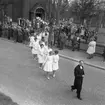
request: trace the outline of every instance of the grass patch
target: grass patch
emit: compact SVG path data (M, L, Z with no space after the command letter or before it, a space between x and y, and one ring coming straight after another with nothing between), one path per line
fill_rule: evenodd
M0 105L19 105L17 103L13 102L13 101L10 97L5 95L6 94L0 93Z

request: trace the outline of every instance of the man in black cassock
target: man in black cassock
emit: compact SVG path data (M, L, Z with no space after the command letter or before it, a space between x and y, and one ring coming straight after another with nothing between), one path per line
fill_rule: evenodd
M83 78L85 73L84 72L83 61L82 60L78 62L80 63L75 67L74 72L75 79L74 80L74 84L75 85L71 86L71 91L75 90L76 88L77 92L77 98L81 100L82 100L81 95L82 86L83 82Z

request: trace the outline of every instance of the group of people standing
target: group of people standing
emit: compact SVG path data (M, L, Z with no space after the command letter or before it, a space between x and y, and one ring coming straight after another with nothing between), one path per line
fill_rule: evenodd
M32 33L30 37L30 42L29 46L31 47L32 54L34 59L38 61L39 65L39 68L44 70L46 72L47 78L48 79L52 78L51 77L52 74L52 77L56 77L55 76L56 71L59 69L59 53L56 49L56 51L52 51L54 50L48 45L48 37L46 39L46 34L48 35L48 32L44 31L43 32L36 34L37 33Z

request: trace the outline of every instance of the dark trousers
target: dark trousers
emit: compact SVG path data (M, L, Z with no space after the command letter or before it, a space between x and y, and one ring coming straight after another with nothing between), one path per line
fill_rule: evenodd
M60 49L62 50L64 47L64 42L60 41Z
M11 35L11 31L9 29L8 31L8 39L10 39Z
M72 51L75 51L76 45L73 41L72 44Z
M2 31L0 31L0 38L2 35Z
M77 97L80 98L82 88L83 78L81 77L77 78L76 76L74 80L74 84L75 85L71 86L73 91L74 90L76 89L77 91Z
M60 48L60 40L58 38L57 43L57 47Z
M80 49L80 43L77 43L76 47L79 52Z

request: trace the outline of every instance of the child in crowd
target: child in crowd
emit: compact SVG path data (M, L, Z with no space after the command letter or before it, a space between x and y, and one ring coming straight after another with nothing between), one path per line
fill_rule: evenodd
M42 70L42 66L44 61L44 45L42 44L41 43L38 51L38 58L39 68L41 68Z
M35 38L33 34L31 34L30 38L29 36L30 42L29 46L32 50L32 45L35 40L33 39Z
M46 59L43 65L43 69L47 74L47 79L50 79L50 73L52 73L53 69L52 67L53 61L52 51L50 51L46 58Z
M37 60L37 57L39 44L37 40L37 38L35 38L35 40L32 44L32 54L34 59Z
M55 77L55 73L59 68L59 54L58 56L59 52L57 50L54 52L53 59L53 77Z

